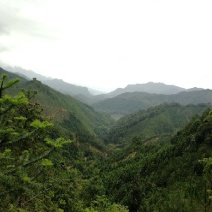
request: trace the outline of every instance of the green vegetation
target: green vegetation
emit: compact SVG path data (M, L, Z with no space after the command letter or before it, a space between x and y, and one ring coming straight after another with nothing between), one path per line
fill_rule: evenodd
M141 92L125 93L115 97L103 100L97 103L93 104L93 107L98 111L102 111L106 112L110 114L120 114L120 113L124 115L129 114L136 112L140 110L147 109L154 106L165 103L171 103L175 102L180 104L182 105L195 104L199 104L203 103L208 104L212 104L212 91L210 90L195 90L197 91L183 92L176 94L169 95L155 94L145 93Z
M102 141L101 136L103 136L107 130L107 129L113 122L109 115L96 112L91 107L84 104L70 96L62 94L43 84L35 79L31 81L26 81L25 83L15 87L15 89L11 88L9 94L16 94L17 91L28 90L36 92L36 94L31 100L32 102L36 102L42 106L43 112L46 118L54 123L57 129L62 136L65 136L71 139L74 139L81 145L85 148L89 149L91 145L99 149L104 149L104 144Z
M12 212L46 212L100 212L141 212L158 211L207 212L212 211L212 112L210 104L182 105L175 103L166 103L122 117L114 124L108 115L96 112L90 107L71 97L60 93L44 85L35 79L31 81L24 80L21 84L14 74L9 80L5 74L0 74L0 81L0 210ZM210 100L210 91L204 91L202 98L196 99L196 103L204 102L206 96ZM197 98L195 93L189 92L184 94L188 100ZM176 95L175 100L182 97Z
M0 75L0 133L0 197L0 209L6 211L28 211L26 212L35 211L104 211L127 211L126 207L113 203L106 198L101 179L98 178L99 169L96 165L100 154L94 154L91 150L80 148L77 142L57 136L61 134L56 126L54 128L53 124L45 120L40 105L36 102L32 101L35 92L22 92L14 96L6 94L6 90L15 85L19 80L8 80L7 75ZM99 153L101 151L95 150Z
M106 138L106 143L118 144L122 144L129 143L135 136L140 137L143 142L155 142L159 143L161 141L166 141L172 137L175 133L191 120L191 118L197 114L201 114L208 106L203 104L197 105L192 105L182 106L176 103L170 104L164 104L157 106L128 115L118 120L114 127L110 130Z
M211 198L212 174L211 160L212 154L212 110L206 110L201 117L195 116L191 122L184 129L180 131L172 138L170 143L159 146L152 144L142 144L141 138L133 138L131 145L121 150L116 150L106 161L102 169L105 186L108 194L112 201L116 201L120 203L128 206L130 211L176 211L197 212L206 211L208 212L212 210Z
M31 211L33 207L37 211L46 209L45 201L49 202L48 207L50 208L59 208L58 203L52 201L47 194L51 189L50 176L49 171L49 167L53 166L53 162L48 158L55 148L61 147L65 144L71 143L70 141L59 138L50 142L48 138L50 135L47 129L54 126L47 121L45 121L41 115L41 111L38 104L29 103L29 98L22 93L20 93L16 96L12 97L8 95L4 95L4 91L18 82L16 79L8 82L7 75L1 75L0 80L0 145L0 158L1 162L0 169L0 192L1 200L0 207L6 211ZM45 178L49 178L45 183L41 183Z

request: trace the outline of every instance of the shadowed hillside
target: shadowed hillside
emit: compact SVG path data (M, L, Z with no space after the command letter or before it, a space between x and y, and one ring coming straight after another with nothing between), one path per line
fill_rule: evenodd
M59 92L54 90L46 85L35 79L31 81L26 80L21 78L23 81L9 91L15 94L23 89L26 91L36 91L36 95L32 99L33 102L37 102L41 104L45 115L48 119L53 121L60 132L60 133L70 137L71 138L75 137L77 139L81 142L89 144L93 144L99 146L103 145L102 141L100 141L99 136L101 137L105 133L112 122L109 116L104 114L99 113L95 111L89 106L82 103L69 95L65 95ZM9 72L5 72L12 78L20 77L17 75ZM5 70L1 69L2 73Z
M112 114L122 114L124 115L129 114L135 112L139 110L145 109L164 103L171 103L175 102L184 105L191 104L212 103L212 90L196 90L198 91L183 92L176 94L172 95L152 94L140 92L126 93L120 95L113 98L111 98L101 101L100 102L93 105L94 108L98 111L103 111Z

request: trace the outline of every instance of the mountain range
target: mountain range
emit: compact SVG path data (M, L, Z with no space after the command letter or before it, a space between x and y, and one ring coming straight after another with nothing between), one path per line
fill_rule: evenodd
M191 104L195 104L206 103L211 104L212 102L212 90L206 89L208 90L199 90L187 92L182 92L175 94L168 95L160 94L153 94L141 92L124 93L114 97L103 100L92 105L95 110L99 111L103 111L112 114L120 114L124 115L129 114L135 112L139 110L147 109L154 106L164 103L170 103L175 102L184 105Z
M189 91L198 90L201 88L197 88L187 89L172 85L167 85L163 83L159 83L149 82L148 83L142 84L134 84L128 85L124 88L119 88L111 92L110 93L109 95L110 97L114 97L124 93L131 92L144 92L154 94L163 94L167 95L181 93L179 92L185 91Z
M10 79L20 78L22 82L10 89L10 93L15 94L23 90L24 89L26 93L29 89L31 92L36 91L36 94L32 100L33 102L37 102L42 105L46 117L54 122L59 131L63 134L69 137L76 137L79 142L85 142L85 137L87 143L92 142L95 147L95 145L99 146L101 142L99 138L98 140L96 136L109 127L113 121L111 119L108 115L99 113L89 106L83 103L69 95L66 95L55 90L39 81L35 78L32 80L28 80L14 73L8 72L0 67L0 74L7 74Z
M72 95L74 88L60 80L58 89L67 88L68 95L64 89L60 92L43 83L35 75L32 80L22 74L10 73L0 67L0 89L2 93L0 100L0 126L0 171L0 210L5 211L71 211L104 212L177 211L208 212L212 210L212 194L211 187L212 169L211 165L212 155L212 91L203 89L183 90L178 87L154 83L147 83L146 92L134 91L133 86L106 94L94 96L87 94L78 93L77 97L86 98L92 105L85 104ZM167 94L166 88L173 89L174 94ZM21 78L21 82L14 84L12 79ZM155 93L153 89L160 90L166 94ZM138 89L146 85L134 85ZM8 74L9 80L2 74ZM110 118L116 116L116 121ZM20 92L24 94L16 96Z
M205 104L193 105L189 105L183 106L177 103L172 103L168 104L166 103L152 107L146 110L141 110L135 113L130 114L120 118L109 132L106 138L105 137L106 142L114 144L129 144L134 137L140 137L141 142L146 143L154 142L158 143L163 142L168 140L179 130L193 118L196 114L200 114L209 107Z
M183 88L173 85L167 85L163 83L158 83L150 82L142 84L132 84L128 85L124 88L119 88L104 95L101 91L94 90L94 89L68 83L60 79L54 79L50 77L47 77L30 70L26 70L20 67L4 66L4 69L17 74L28 79L32 79L35 78L55 89L61 92L69 95L78 97L83 101L83 97L86 104L89 100L85 98L91 98L91 102L93 103L107 98L111 98L127 92L145 92L153 94L167 94L165 95L175 94L179 93L183 91L193 91L200 90L203 88L196 88L196 87L188 89ZM92 98L92 95L96 96L96 99Z

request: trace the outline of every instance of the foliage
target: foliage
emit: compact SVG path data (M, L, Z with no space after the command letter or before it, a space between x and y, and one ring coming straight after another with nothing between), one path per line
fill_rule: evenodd
M61 137L56 137L61 134L58 129L53 126L53 124L46 120L42 112L41 105L33 100L33 98L37 92L25 91L13 96L4 94L4 90L15 85L19 81L13 80L7 81L6 74L0 77L1 86L0 111L0 169L0 209L4 209L4 211L70 211L100 210L105 211L112 207L115 212L119 209L126 212L128 210L118 204L114 204L107 199L99 175L99 169L97 163L98 159L87 160L85 150L77 148L77 143L72 143L68 140ZM100 182L95 187L95 195L92 193L94 182ZM87 196L91 201L86 200ZM87 156L91 155L90 151Z
M198 91L183 92L176 94L169 95L155 94L140 92L124 93L115 97L106 99L92 105L97 111L102 111L106 112L110 114L121 114L126 115L132 113L134 113L140 110L145 110L152 107L165 103L171 103L175 102L181 104L181 105L196 104L203 104L201 103L208 104L212 104L212 90L196 90Z
M47 121L45 121L41 115L41 110L37 109L39 105L30 103L28 98L23 92L13 97L8 95L4 95L4 91L18 82L18 80L8 80L6 75L0 75L0 82L1 85L0 90L1 95L0 100L0 124L1 128L0 133L0 158L1 162L0 169L0 192L1 200L0 207L10 211L15 210L30 211L33 207L36 211L43 210L47 207L44 203L45 201L49 202L49 208L59 208L57 204L53 202L45 192L51 188L47 181L43 181L43 177L48 174L49 170L45 167L54 165L53 164L50 159L47 159L55 148L56 147L62 147L64 142L59 142L62 140L56 140L57 146L55 145L53 141L47 145L44 141L46 137L50 136L47 129L54 126Z
M156 142L157 143L166 141L172 137L178 130L191 120L191 118L197 114L201 114L208 106L203 104L201 105L192 105L182 106L176 103L170 104L164 104L157 106L128 115L118 120L114 127L110 130L105 140L107 143L120 144L125 144L130 142L134 137L138 136L145 142L152 143Z
M211 211L212 207L211 200L212 174L211 168L212 146L212 121L211 117L212 111L207 109L201 117L195 116L191 122L182 130L177 133L171 140L171 143L164 144L160 146L152 144L143 144L141 138L134 138L130 145L121 150L116 150L107 160L102 169L103 176L106 189L106 194L110 196L111 200L128 206L130 211Z
M212 109L206 109L207 104L182 106L173 103L161 105L121 118L114 127L107 116L98 113L88 106L84 105L70 97L61 94L49 88L36 80L26 82L19 87L15 84L19 81L17 79L9 80L6 75L0 75L0 82L0 200L0 209L6 211L35 211L93 212L100 211L104 212L115 211L123 212L130 211L187 211L198 212L203 211L208 212L212 210L212 127ZM102 138L107 138L107 144L103 143ZM37 92L28 91L29 87ZM112 128L107 135L108 127ZM204 112L201 116L195 115Z

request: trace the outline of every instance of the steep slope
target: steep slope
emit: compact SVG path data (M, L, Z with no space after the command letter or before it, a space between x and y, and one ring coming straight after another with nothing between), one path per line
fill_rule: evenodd
M47 117L50 117L53 121L58 123L65 128L70 132L74 132L81 133L84 131L86 131L93 135L94 135L102 129L110 124L110 120L108 116L95 112L92 108L84 104L70 96L62 94L43 84L41 82L34 79L33 81L26 82L23 87L26 89L35 90L37 91L37 95L35 96L35 100L41 103L43 107Z
M64 82L63 80L57 79L52 79L50 80L46 80L42 81L43 83L60 92L66 94L73 96L81 94L82 95L89 96L91 95L87 87L85 87L79 86Z
M9 70L7 71L12 72L19 75L21 74L25 76L29 79L31 79L35 78L41 81L51 79L48 77L46 77L40 74L36 73L33 71L24 69L20 67L14 66L16 67L9 66L5 66L3 67L5 70Z
M164 104L145 110L140 111L136 113L128 115L118 120L114 127L110 130L108 135L106 139L107 143L120 144L125 144L131 141L135 137L139 137L144 142L159 142L165 140L169 138L187 123L191 120L191 118L197 114L201 114L209 106L204 104L198 105L194 105L182 106L176 103L174 104Z
M198 90L194 91L188 92L183 92L176 94L171 95L153 94L145 93L141 92L125 93L118 96L101 101L92 105L97 111L102 111L107 112L111 114L120 114L120 113L124 115L132 113L142 109L146 109L166 102L166 103L170 103L175 102L183 105L192 104L208 103L212 103L212 90Z
M9 72L0 67L0 74L6 74L11 77L9 78L12 79L19 78L21 80L19 84L23 84L28 81L25 77L17 75L17 74Z
M26 79L22 79L23 81L13 88L10 89L10 93L15 94L23 89L26 91L36 91L37 93L32 100L33 102L37 102L41 104L45 114L46 118L53 121L57 129L62 135L67 136L87 145L92 144L102 148L103 144L99 137L100 136L105 133L105 132L112 122L109 116L99 113L95 111L90 107L82 103L69 95L65 95L59 92L54 90L46 85L43 84L35 79L31 81L27 81ZM10 78L15 78L19 77L18 75L4 71L2 68L0 71L8 74Z
M26 70L20 67L17 67L5 66L4 69L9 70L9 71L22 77L28 78L29 80L35 78L43 83L60 92L66 94L73 96L78 95L91 96L91 95L87 87L85 87L79 86L64 82L63 80L57 79L53 79L49 77L44 76L35 72L30 70Z
M6 90L11 90L17 80L10 80L4 75L0 75L0 148L0 211L19 211L26 212L44 211L53 212L72 211L76 212L89 211L114 211L127 212L128 210L123 206L113 203L105 196L105 192L100 179L97 176L99 169L96 164L103 155L101 149L96 148L97 140L94 136L91 138L91 132L86 132L85 137L87 148L85 144L82 145L82 137L76 137L72 141L67 138L69 136L61 137L63 133L46 120L41 109L42 105L32 102L32 93L21 94L13 96L12 94L18 91L18 86L11 92ZM77 112L81 112L88 116L89 108L85 108L81 105L71 98L67 99L47 86L42 85L42 83L35 80L26 84L21 88L29 88L36 89L39 93L37 99L49 107L44 111L48 114L52 112L47 109L55 108L54 102L59 108L60 116L67 113L67 120L71 122L72 126L66 125L67 129L71 132L77 130L72 127L82 128L79 130L86 130L82 123L83 120L77 120ZM68 112L73 109L73 117L69 120ZM99 115L90 109L90 115L95 116ZM68 108L66 112L64 108Z
M134 139L131 145L122 150L116 151L108 158L103 169L102 169L104 181L108 195L114 200L128 206L130 211L179 211L208 212L212 210L211 194L212 182L211 183L212 171L211 165L212 157L212 110L206 110L201 117L197 116L182 130L177 133L171 140L170 144L159 146L152 144L144 145L139 138Z

